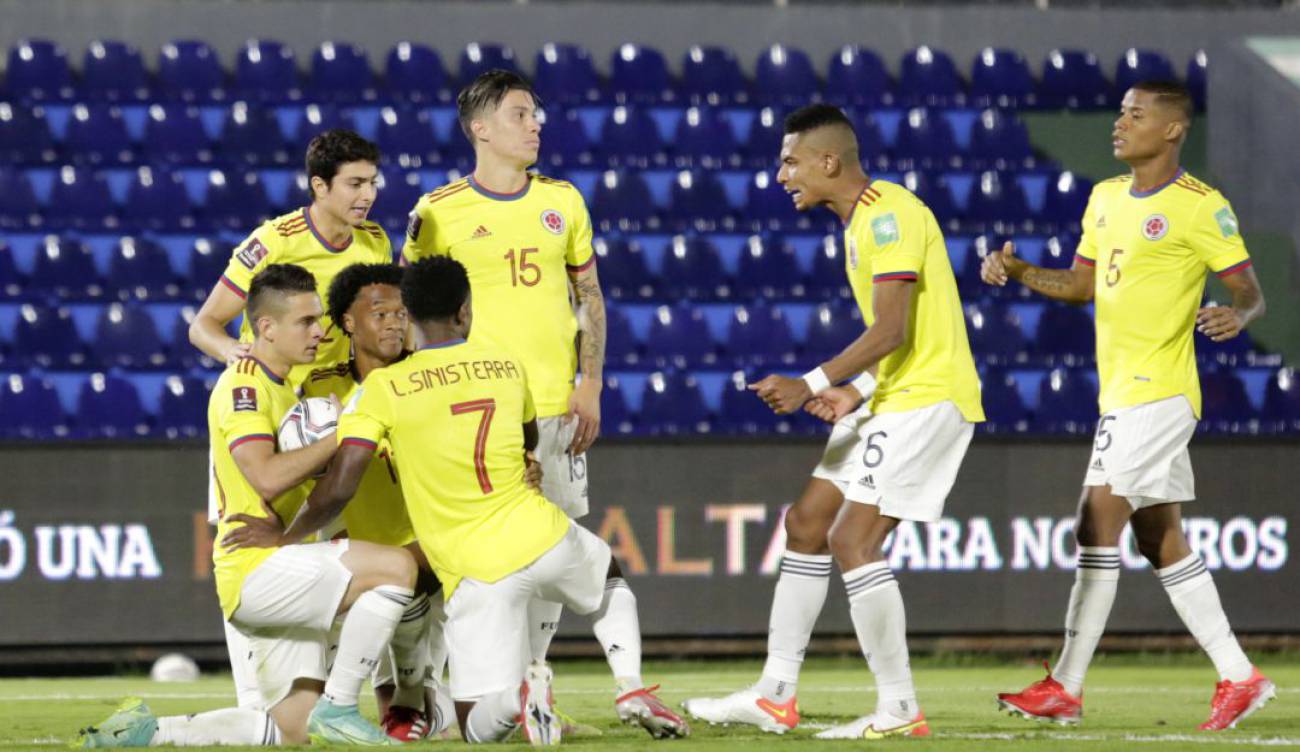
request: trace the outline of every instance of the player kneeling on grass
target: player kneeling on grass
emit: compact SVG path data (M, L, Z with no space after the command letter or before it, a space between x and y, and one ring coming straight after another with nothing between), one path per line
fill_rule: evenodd
M298 401L284 377L292 366L312 362L322 336L322 308L311 273L294 265L270 265L252 280L247 309L256 335L248 356L228 367L213 389L208 412L214 472L221 500L218 540L213 556L219 599L226 618L247 638L263 702L260 708L232 708L185 716L156 718L139 699L129 699L107 721L82 731L77 746L108 747L301 744L312 741L375 745L387 744L389 738L357 711L358 691L411 605L417 568L410 553L400 548L346 540L290 546L255 548L225 541L229 533L263 514L290 519L304 503L303 482L328 464L337 449L333 442L320 442L297 450L277 453L273 437L280 417ZM325 672L326 635L338 615L346 613L332 670Z
M303 511L283 533L263 526L240 531L252 545L283 545L299 541L337 516L355 492L378 444L389 441L416 538L444 587L448 619L446 635L451 667L451 692L464 738L471 742L500 742L522 724L526 738L535 745L558 743L561 727L550 706L551 670L543 663L529 661L527 603L538 597L563 603L579 614L594 614L594 631L625 687L616 704L620 716L660 737L687 735L687 726L640 681L640 636L635 604L607 545L592 533L572 523L561 510L525 482L527 455L537 444L536 413L522 364L489 345L466 341L471 325L470 286L462 264L439 256L417 262L406 271L401 298L427 345L399 362L370 374L339 420L340 448L325 478L317 483Z

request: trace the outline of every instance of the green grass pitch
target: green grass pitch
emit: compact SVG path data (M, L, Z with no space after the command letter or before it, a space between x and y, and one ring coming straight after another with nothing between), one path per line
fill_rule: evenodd
M1043 726L996 713L993 698L997 691L1016 690L1041 677L1041 668L1031 663L922 658L914 663L920 698L935 735L929 739L900 739L872 743L897 750L1048 750L1052 752L1118 750L1240 750L1251 747L1300 748L1300 661L1293 656L1262 656L1259 667L1279 685L1278 699L1232 731L1211 736L1195 730L1206 716L1215 676L1203 656L1104 657L1090 670L1083 725L1072 728ZM588 661L560 661L555 664L557 701L566 712L604 732L600 737L567 739L563 743L588 749L777 750L784 748L862 748L867 742L817 742L811 738L816 729L859 716L874 704L870 678L860 659L811 659L798 691L804 719L801 728L780 738L745 728L694 724L689 740L655 742L639 730L618 725L613 715L611 683L602 664ZM102 719L125 694L141 695L159 715L195 712L234 704L229 677L217 674L189 684L157 684L138 678L0 679L0 749L48 749L66 742L82 726ZM660 695L674 707L688 696L721 694L753 682L762 663L757 660L695 662L650 662L645 671L646 680L664 685ZM459 742L441 741L422 744L446 748Z

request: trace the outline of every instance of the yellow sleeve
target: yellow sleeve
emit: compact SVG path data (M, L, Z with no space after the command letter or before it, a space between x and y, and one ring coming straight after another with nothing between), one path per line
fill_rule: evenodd
M880 251L872 257L871 267L873 282L918 280L925 257L928 230L926 220L927 210L918 202L901 202L894 209L871 218L867 231L871 241Z
M1199 258L1219 277L1225 277L1249 267L1251 262L1239 229L1238 221L1228 201L1216 190L1201 200L1194 215L1189 242Z
M217 388L225 392L214 395L216 402L217 429L221 434L220 440L224 441L230 451L245 443L255 441L271 441L274 445L280 416L271 415L271 399L269 394L264 393L264 386L253 375L230 372L227 379L222 379Z
M352 444L375 450L387 435L393 424L391 404L387 396L387 392L372 373L357 390L340 417L337 431L340 446Z
M583 271L596 261L592 246L592 227L589 212L581 194L575 187L571 189L574 197L570 214L572 218L572 227L569 233L569 242L566 251L566 266L570 272Z
M1098 186L1092 190L1081 222L1082 234L1080 241L1076 249L1075 259L1090 267L1095 267L1098 255L1095 234L1095 206L1098 200Z
M233 250L231 259L221 278L222 283L241 298L246 299L248 290L254 276L268 265L274 263L280 249L276 234L269 224L263 224Z
M410 213L401 260L402 264L409 264L424 258L437 254L435 243L435 229L432 208L426 197L422 197Z

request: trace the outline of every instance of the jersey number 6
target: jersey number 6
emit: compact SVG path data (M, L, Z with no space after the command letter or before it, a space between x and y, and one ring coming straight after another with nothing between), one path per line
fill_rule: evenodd
M488 494L494 490L488 474L485 462L485 454L487 441L492 419L496 408L494 399L490 398L459 403L449 405L452 415L461 415L477 412L481 413L473 454L473 461L479 486L483 493Z

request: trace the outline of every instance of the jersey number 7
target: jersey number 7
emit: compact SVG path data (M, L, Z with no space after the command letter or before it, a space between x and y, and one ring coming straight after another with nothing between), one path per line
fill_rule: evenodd
M485 454L488 435L496 407L494 398L484 399L452 404L450 408L452 415L462 415L476 412L481 413L473 454L473 460L477 478L480 488L484 494L492 493L493 488L485 462Z

